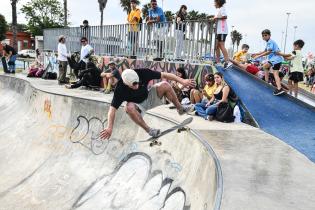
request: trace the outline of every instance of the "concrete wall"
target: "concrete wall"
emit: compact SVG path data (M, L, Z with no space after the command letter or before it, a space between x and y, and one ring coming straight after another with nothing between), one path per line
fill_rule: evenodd
M213 209L216 204L215 199L217 195L217 177L214 159L198 138L189 132L173 132L161 138L163 143L162 147L150 148L148 144L138 142L147 138L147 134L133 123L121 109L116 116L115 129L110 141L100 142L97 134L106 126L106 112L110 106L106 103L49 93L33 87L28 82L12 77L0 76L0 140L0 171L2 171L0 182L0 209L90 209L132 209L136 210L181 209ZM146 119L151 125L165 129L170 127L174 124L167 120L151 115L146 115ZM47 81L36 80L43 83Z

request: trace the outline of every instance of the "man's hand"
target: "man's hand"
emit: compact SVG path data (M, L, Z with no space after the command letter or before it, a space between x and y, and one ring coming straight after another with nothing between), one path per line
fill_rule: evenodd
M112 133L112 129L111 128L108 128L104 129L104 130L100 132L100 135L101 139L106 140L104 139L109 139L111 137Z
M185 87L189 87L194 88L196 85L196 81L193 79L185 79L184 81L183 79L182 85Z

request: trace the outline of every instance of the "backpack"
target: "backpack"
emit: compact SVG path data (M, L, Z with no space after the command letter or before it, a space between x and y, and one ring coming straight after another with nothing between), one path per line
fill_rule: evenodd
M231 123L229 122L234 122L233 110L229 103L225 102L222 102L218 105L217 110L215 117L218 121L222 122Z

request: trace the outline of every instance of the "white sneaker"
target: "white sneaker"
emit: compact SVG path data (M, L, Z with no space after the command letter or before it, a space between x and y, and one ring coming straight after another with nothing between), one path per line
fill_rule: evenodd
M149 132L148 133L149 135L155 138L159 136L160 135L160 131L161 130L157 129L150 128Z

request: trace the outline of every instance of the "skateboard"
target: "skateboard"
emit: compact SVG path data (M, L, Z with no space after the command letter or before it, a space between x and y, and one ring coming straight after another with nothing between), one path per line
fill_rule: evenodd
M146 143L144 142L149 142L150 147L156 146L161 146L162 144L162 142L158 141L159 138L173 131L177 130L178 134L179 133L183 131L189 131L189 128L185 127L192 122L193 118L194 117L190 117L186 119L179 124L163 131L156 137L151 137L145 140L138 142Z
M7 64L6 59L7 58L3 57L1 59L4 72L7 73L9 73Z

